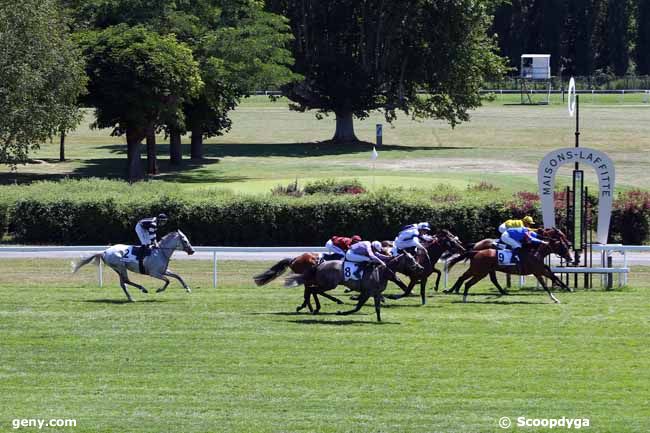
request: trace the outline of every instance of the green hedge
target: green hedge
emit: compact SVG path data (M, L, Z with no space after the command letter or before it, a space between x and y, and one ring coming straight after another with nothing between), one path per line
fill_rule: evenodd
M386 190L376 193L352 195L318 195L301 197L255 196L236 195L215 191L187 194L182 189L155 184L132 186L96 180L46 183L23 189L0 189L0 228L3 236L10 235L12 242L35 244L92 244L131 243L136 241L134 227L138 219L164 212L170 215L170 229L181 228L195 245L265 246L278 245L321 245L333 234L359 234L368 239L392 239L403 224L428 220L435 228L448 228L466 242L497 236L497 226L506 219L529 214L540 221L538 204L533 193L521 193L508 200L498 201L492 196L470 196L471 200L445 200L454 195L407 191ZM650 234L650 194L637 191L620 195L614 207L610 237L612 241L634 244L646 243Z
M496 228L503 219L510 217L509 211L500 204L444 206L421 202L413 203L395 196L366 194L360 196L301 198L291 198L235 196L218 200L183 200L176 198L157 199L144 204L110 199L58 200L54 201L31 198L18 200L9 214L11 234L17 242L44 244L99 244L132 242L136 240L134 226L138 219L164 211L170 216L170 229L180 227L196 245L311 245L324 243L332 234L359 234L366 238L381 239L392 239L403 224L410 222L429 221L436 227L448 228L464 239L476 239L487 236L494 236Z

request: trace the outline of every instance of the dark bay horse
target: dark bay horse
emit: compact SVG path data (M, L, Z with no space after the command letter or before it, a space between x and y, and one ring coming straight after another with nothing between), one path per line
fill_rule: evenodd
M400 295L386 296L390 299L399 299L410 295L415 285L420 282L420 293L422 305L426 305L426 285L428 278L432 273L436 273L435 291L438 291L441 273L435 266L439 259L445 254L461 254L465 252L465 249L458 238L447 230L441 230L436 233L431 242L423 243L426 251L418 250L416 255L416 259L423 269L421 273L412 273L407 269L402 268L394 269L398 272L408 276L410 281L406 291Z
M253 277L257 286L262 286L272 281L281 275L289 268L293 273L303 275L305 278L303 283L305 288L304 295L307 296L312 292L308 288L314 285L313 277L314 270L320 261L318 253L305 253L293 258L286 258L280 261L264 272ZM339 304L343 304L343 301L326 293L322 293L323 296ZM309 302L307 305L311 312L313 310L311 304ZM317 299L316 300L319 306Z
M382 293L385 289L388 281L395 281L395 269L399 267L410 268L412 272L423 271L413 256L408 253L403 253L386 261L386 266L374 266L369 272L367 269L360 281L352 280L345 281L343 274L343 261L337 260L323 262L316 267L314 274L314 283L305 290L304 303L296 309L299 311L306 306L310 306L310 295L313 295L316 305L315 314L319 312L320 306L317 295L326 296L325 292L333 289L340 285L344 285L352 290L361 292L356 307L349 311L336 313L346 315L358 312L370 297L374 297L377 320L381 322L380 309ZM305 274L289 276L285 282L286 287L305 283Z
M488 275L501 294L508 294L499 284L496 278L497 271L509 274L534 275L554 302L560 302L551 292L544 281L543 277L547 277L553 282L566 290L571 291L559 278L555 276L549 267L544 264L544 258L551 254L556 254L568 261L572 261L568 243L563 233L556 229L550 229L547 233L549 241L535 249L531 249L522 257L521 272L517 266L502 266L498 264L497 250L493 249L475 250L469 251L451 260L448 264L448 270L457 263L464 260L470 259L470 267L456 282L453 287L444 293L458 293L463 282L467 280L463 296L463 302L466 302L469 288Z

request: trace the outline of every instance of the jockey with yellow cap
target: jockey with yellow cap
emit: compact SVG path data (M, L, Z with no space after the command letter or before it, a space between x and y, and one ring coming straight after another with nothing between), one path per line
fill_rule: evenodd
M526 216L521 219L509 219L499 226L498 230L502 235L507 229L516 228L520 228L524 227L527 228L531 228L536 224L531 216Z

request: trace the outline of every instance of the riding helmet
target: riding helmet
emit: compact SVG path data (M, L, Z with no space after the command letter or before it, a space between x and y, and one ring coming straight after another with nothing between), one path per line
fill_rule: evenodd
M378 241L373 241L371 244L374 251L381 252L382 250L382 246L380 242Z
M431 230L430 226L428 222L422 222L417 225L418 230L423 231L423 230L430 231L432 231Z

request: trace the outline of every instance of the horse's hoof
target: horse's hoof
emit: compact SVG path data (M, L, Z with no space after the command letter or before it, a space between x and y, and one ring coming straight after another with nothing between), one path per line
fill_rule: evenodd
M186 293L191 293L192 292L191 289L187 288L186 291Z
M342 311L338 311L337 310L336 315L343 315L343 312Z
M144 293L148 293L147 294L149 293L147 289L142 289L143 294Z
M463 298L463 303L467 303L467 298L465 295Z
M136 302L135 299L131 298L128 298L128 301L131 302Z
M319 314L319 310L315 310L311 313L314 315L318 315Z
M160 293L164 291L166 289L162 288L160 288L156 290L156 293Z

